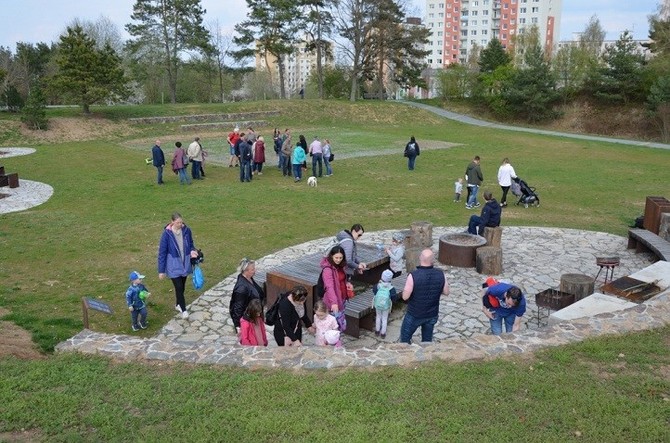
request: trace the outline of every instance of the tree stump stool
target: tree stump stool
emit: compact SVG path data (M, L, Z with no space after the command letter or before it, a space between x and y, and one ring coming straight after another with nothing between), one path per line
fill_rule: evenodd
M412 222L410 229L413 234L418 237L418 241L421 247L425 248L429 248L433 245L432 231L433 227L432 223L428 222Z
M595 279L591 276L580 274L562 274L560 281L560 291L563 292L575 295L575 302L584 298L594 293Z
M424 248L418 247L412 247L414 248L409 248L405 250L405 263L406 271L408 274L414 270L419 264L419 258L421 253Z
M484 232L484 236L487 241L487 246L501 247L502 227L485 227Z
M422 248L421 241L418 235L417 235L410 230L401 231L405 236L403 243L405 250L413 248Z
M490 275L500 275L502 272L502 248L495 246L483 246L476 249L476 271L481 274Z

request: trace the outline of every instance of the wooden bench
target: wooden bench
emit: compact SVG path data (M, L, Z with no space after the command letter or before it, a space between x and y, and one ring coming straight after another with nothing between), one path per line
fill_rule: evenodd
M375 331L375 310L372 306L374 295L372 287L347 301L345 309L345 314L347 323L347 327L345 333L356 338L360 337L360 328L371 331ZM406 282L407 274L402 275L392 281L393 285L397 292L399 299Z
M666 261L670 261L670 243L661 237L645 229L631 228L628 232L628 249L635 249L637 253L649 251L654 253L659 259Z

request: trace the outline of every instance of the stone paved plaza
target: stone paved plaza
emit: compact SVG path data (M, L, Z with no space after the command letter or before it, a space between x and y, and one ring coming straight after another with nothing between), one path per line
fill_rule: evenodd
M312 336L305 334L305 346L301 348L280 348L275 346L270 327L268 333L270 344L267 348L239 346L228 313L228 307L236 275L231 275L193 301L189 307L191 314L187 320L175 317L154 337L146 339L125 335L102 334L86 330L57 346L57 351L74 351L107 355L123 359L145 359L258 367L316 368L401 364L406 364L435 359L458 361L489 357L507 353L529 352L544 347L577 341L589 336L638 330L662 326L670 319L669 290L634 308L550 326L546 325L546 309L539 313L534 302L534 294L549 288L558 288L561 275L566 273L597 274L596 257L618 255L622 264L615 270L615 278L634 273L651 265L653 257L626 249L626 239L612 234L567 229L528 227L505 227L502 240L503 256L503 274L497 278L520 285L528 297L528 310L521 332L496 337L488 334L488 322L481 312L481 284L486 277L476 273L475 268L460 268L435 264L446 271L450 285L450 295L442 298L434 343L409 345L397 343L404 305L396 305L390 319L385 341L364 330L359 339L344 336L344 346L340 349L314 346ZM321 250L330 239L324 238L287 248L257 260L257 273L262 274L284 262ZM389 243L393 231L366 232L366 244ZM433 248L437 254L438 240L442 234L461 232L464 227L435 227L433 231Z

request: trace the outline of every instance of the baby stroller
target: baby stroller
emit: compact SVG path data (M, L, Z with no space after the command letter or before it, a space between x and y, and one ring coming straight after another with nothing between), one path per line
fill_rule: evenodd
M518 177L515 177L511 186L511 191L514 195L519 197L519 199L515 205L523 204L526 209L529 205L540 206L540 201L539 197L535 191L535 187L530 187L525 181Z

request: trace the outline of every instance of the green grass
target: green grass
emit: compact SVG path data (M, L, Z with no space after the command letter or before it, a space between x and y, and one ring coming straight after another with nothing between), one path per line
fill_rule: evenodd
M0 305L11 312L4 318L26 328L43 352L82 329L81 296L92 296L111 304L117 315L91 314L91 329L114 333L128 333L129 321L123 297L128 272L134 268L148 275L145 282L153 294L149 307L151 327L138 335L150 337L174 315L171 283L157 279L155 257L160 232L173 211L179 211L194 232L196 244L205 252L206 289L234 272L241 257L259 257L297 243L328 235L359 221L369 230L406 228L412 221L427 220L439 226L464 226L471 212L451 203L454 182L474 155L481 155L486 189L501 193L494 179L501 159L509 156L518 174L538 189L542 202L541 208L510 207L503 218L506 225L555 226L625 234L628 225L643 212L645 196L670 194L670 151L500 131L458 124L412 108L392 103L359 103L309 100L211 105L93 108L95 115L124 124L125 117L282 109L282 113L259 131L269 140L273 127L291 128L294 135L330 137L335 154L398 148L396 154L334 161L335 175L315 189L282 178L272 166L274 156L270 149L265 174L250 184L239 184L237 170L210 163L205 181L181 188L170 172L165 187L154 186L155 169L143 164L154 138L160 137L168 157L175 140L189 141L195 135L182 132L177 125L140 125L92 141L45 144L19 134L8 116L0 127L0 139L5 146L35 146L38 153L2 160L7 169L55 187L55 194L47 203L27 211L0 216ZM251 372L235 369L116 365L104 359L73 356L51 356L44 361L1 360L0 434L25 428L50 441L129 440L132 434L144 441L183 439L206 440L258 439L263 440L373 440L486 441L490 440L565 441L579 431L585 441L667 441L668 397L668 329L654 332L589 342L546 352L537 363L501 361L460 365L435 364L370 371L318 372L298 375L288 372ZM455 148L423 151L413 172L407 171L401 148L412 134L423 148L455 142ZM200 132L204 145L224 158L223 132ZM641 361L626 361L628 370L618 374L620 351ZM49 110L53 116L76 117L78 109ZM187 303L199 294L188 288ZM265 398L258 407L249 399ZM68 421L61 429L58 424L64 416Z

